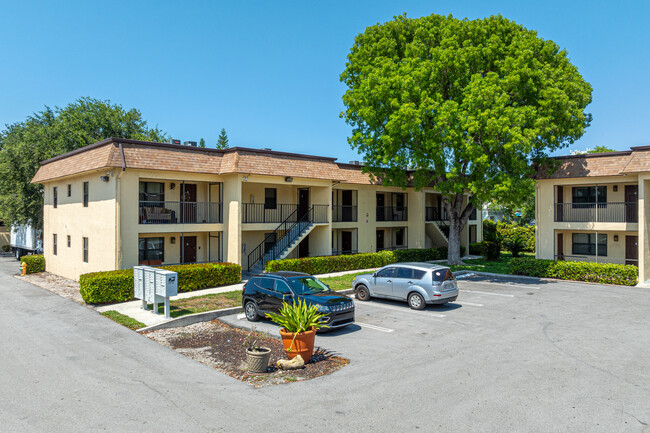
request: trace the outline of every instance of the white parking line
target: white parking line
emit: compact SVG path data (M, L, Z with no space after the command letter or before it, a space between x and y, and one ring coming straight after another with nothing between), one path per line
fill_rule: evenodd
M467 302L460 302L454 301L453 305L454 304L463 306L462 305L481 307L485 306L482 304Z
M465 292L475 293L482 294L498 296L507 297L514 297L514 295L504 294L487 292L470 290L463 289L459 289Z
M376 302L364 302L362 303L357 303L354 305L360 305L376 307L387 309L395 311L426 315L426 316L440 318L445 317L444 314L433 313L429 312L413 310L407 307L401 308L403 307L397 307L384 304Z
M528 289L538 290L541 288L538 286L533 286L521 285L506 283L484 282L486 281L461 281L464 283L471 283L469 282L481 284L495 285L509 287Z
M354 323L364 328L367 328L383 332L389 333L395 331L392 329L386 328L374 325L367 324L359 322Z

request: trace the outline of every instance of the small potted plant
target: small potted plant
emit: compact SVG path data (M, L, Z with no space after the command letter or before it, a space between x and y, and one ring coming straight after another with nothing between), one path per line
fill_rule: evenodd
M255 373L266 373L271 353L271 349L263 346L258 346L258 341L266 336L264 333L259 332L253 327L244 339L243 344L246 350L246 356L248 368L249 371Z
M298 355L302 357L305 363L309 362L313 353L316 331L319 329L329 327L323 322L324 314L319 313L316 306L308 306L305 300L298 299L297 303L295 299L291 304L284 302L278 313L267 313L267 317L280 326L279 332L281 336L287 357L291 360Z

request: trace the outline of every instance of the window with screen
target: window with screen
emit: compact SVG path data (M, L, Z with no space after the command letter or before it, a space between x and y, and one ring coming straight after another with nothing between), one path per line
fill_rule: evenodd
M164 262L164 237L151 237L149 238L139 238L139 262L150 260Z

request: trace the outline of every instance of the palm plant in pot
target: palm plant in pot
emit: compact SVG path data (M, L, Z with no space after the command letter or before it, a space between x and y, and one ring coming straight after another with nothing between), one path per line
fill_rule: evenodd
M246 350L246 356L248 368L249 371L255 373L266 373L271 353L271 349L267 347L258 346L258 341L268 335L257 331L254 326L244 339L243 344Z
M284 302L278 313L267 313L268 318L280 326L279 332L281 336L287 357L291 360L298 355L302 357L305 363L309 362L313 353L316 330L329 327L323 321L325 314L319 313L316 306L312 305L308 305L306 301L299 299L290 303Z

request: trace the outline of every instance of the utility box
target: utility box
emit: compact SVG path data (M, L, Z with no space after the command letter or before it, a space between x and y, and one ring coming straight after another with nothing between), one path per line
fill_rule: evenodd
M178 295L177 284L177 273L172 271L156 269L155 290L155 295L162 297L169 297Z

